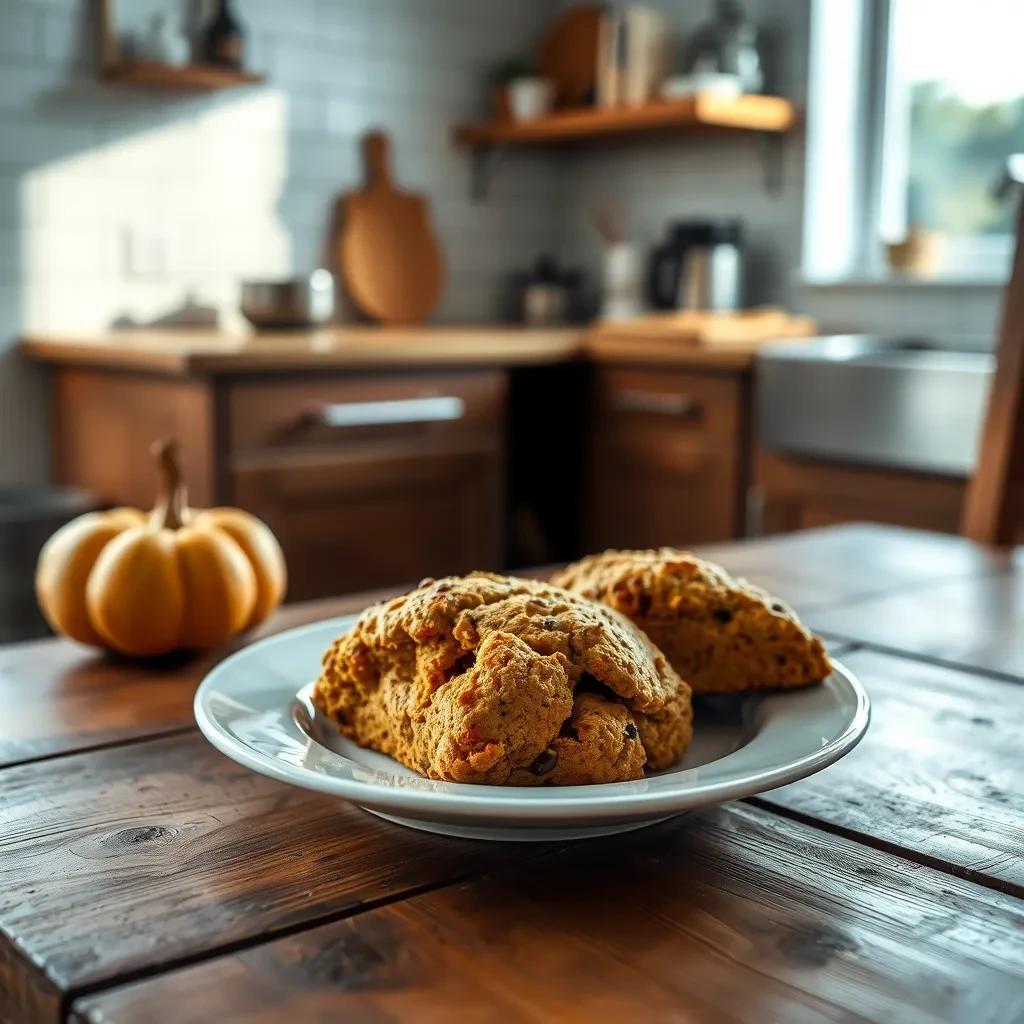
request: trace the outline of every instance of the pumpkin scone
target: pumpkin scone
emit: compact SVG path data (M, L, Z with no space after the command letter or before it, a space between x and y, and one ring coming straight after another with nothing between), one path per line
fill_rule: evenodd
M610 608L549 584L484 573L425 582L410 593L367 610L350 630L327 649L312 700L355 741L390 755L429 778L458 782L515 785L571 785L639 779L645 767L659 769L673 763L687 747L692 736L690 690L641 630Z
M760 689L801 687L821 682L832 670L823 643L803 626L793 611L779 599L691 553L671 548L647 550L611 550L584 558L554 576L552 582L587 597L601 601L633 620L652 640L696 693L731 693Z

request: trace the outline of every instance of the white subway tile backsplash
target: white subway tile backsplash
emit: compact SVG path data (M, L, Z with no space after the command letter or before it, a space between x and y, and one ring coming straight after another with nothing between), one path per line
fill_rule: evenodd
M87 124L78 125L52 121L44 116L27 116L21 113L13 114L0 112L0 140L6 140L0 143L0 166L23 166L32 167L53 162L91 150L100 141L100 133L98 129Z
M20 275L22 264L22 255L21 251L22 239L22 232L19 226L12 225L0 227L0 282L14 283Z
M494 318L500 276L556 241L554 164L534 156L510 159L502 166L490 203L476 206L469 197L469 158L450 144L451 123L485 108L488 69L506 53L529 51L556 5L547 0L238 0L236 8L247 29L249 67L267 73L266 86L205 95L177 95L114 89L97 82L93 4L83 0L0 0L0 356L22 330L101 330L116 322L150 323L191 301L212 306L224 324L239 323L238 288L242 277L286 275L323 262L335 198L361 181L360 136L370 127L384 127L394 138L396 176L404 186L424 190L434 201L436 225L449 259L448 280L438 317L458 322ZM40 373L9 357L0 368L0 481L44 477L48 471ZM139 275L127 259L127 237L137 230L160 238L165 261L160 273Z
M331 95L326 102L326 125L328 131L336 133L354 133L359 131L365 122L366 103L354 94L345 96Z
M311 36L319 35L318 0L244 0L236 7L236 13L251 36L256 31L269 32L305 32Z
M39 20L35 11L19 3L8 2L0 5L0 57L20 57L24 59L30 59L36 55L39 35Z
M0 57L0 110L28 114L45 111L47 102L66 82L66 75L60 68L41 64L32 55L20 55ZM15 140L0 136L0 153Z
M102 233L86 229L70 229L63 225L39 226L29 232L23 233L20 246L20 262L24 268L45 267L48 281L78 281L85 279L102 279L117 271L111 260L102 258L105 248L103 244L104 238Z
M94 3L82 3L70 11L65 7L40 7L38 11L39 54L45 61L72 68L91 69L97 67L99 63L96 44L98 33L97 15L98 5Z
M322 90L296 91L285 94L284 120L288 131L313 132L323 132L329 129L328 118L328 98Z
M0 228L16 228L20 231L30 230L32 226L43 219L45 207L43 198L39 191L28 188L17 168L0 166ZM0 333L0 338L6 337Z
M364 47L374 41L379 41L371 11L374 4L365 0L316 0L315 11L315 35L332 43L340 42Z
M373 60L354 46L321 39L285 35L272 38L268 44L269 58L268 75L276 81L287 82L290 88L313 86L335 89L353 89L362 87L367 80L367 67Z
M24 290L18 281L0 279L0 330L7 334L17 330L21 321L24 296ZM3 362L4 351L0 350L0 373L2 373L2 368L11 364ZM2 388L3 380L0 376L0 406L2 406L3 392Z

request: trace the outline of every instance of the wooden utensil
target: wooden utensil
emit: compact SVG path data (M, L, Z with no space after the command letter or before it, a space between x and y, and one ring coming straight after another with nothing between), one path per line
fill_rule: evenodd
M538 58L539 73L553 82L555 87L555 105L561 107L582 105L591 101L596 86L598 49L603 13L601 5L587 5L575 6L564 12L553 24L543 40Z
M438 301L443 283L443 258L430 221L427 201L423 196L397 189L390 175L389 142L384 132L375 131L367 134L363 141L365 183L362 189L347 193L342 200L342 226L338 249L338 261L345 284L354 302L363 312L384 324L412 324L424 321Z
M607 202L595 208L593 212L594 225L606 246L612 246L626 241L626 219L625 212L622 206L615 202Z

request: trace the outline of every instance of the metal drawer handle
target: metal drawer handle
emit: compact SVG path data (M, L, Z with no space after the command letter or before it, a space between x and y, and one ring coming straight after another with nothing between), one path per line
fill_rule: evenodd
M616 410L624 412L635 412L682 418L689 418L698 415L701 408L700 403L689 395L658 392L650 392L628 389L614 393L613 403Z
M465 403L462 398L454 396L436 396L408 399L345 403L329 403L310 410L303 417L304 424L333 428L343 428L453 421L461 419L465 411Z

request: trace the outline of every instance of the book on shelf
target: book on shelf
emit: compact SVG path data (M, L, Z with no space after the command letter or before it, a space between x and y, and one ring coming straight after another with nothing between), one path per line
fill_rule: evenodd
M620 106L640 106L655 98L662 82L669 73L672 54L672 36L668 20L656 10L640 4L613 5L604 15L599 35L597 64L596 105L604 108Z

